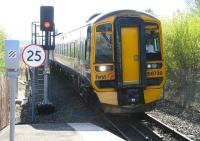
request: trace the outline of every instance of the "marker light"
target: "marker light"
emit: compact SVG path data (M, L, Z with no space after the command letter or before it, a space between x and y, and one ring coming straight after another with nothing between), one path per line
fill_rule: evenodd
M146 68L149 69L158 69L162 68L162 63L150 63L152 64L147 64Z

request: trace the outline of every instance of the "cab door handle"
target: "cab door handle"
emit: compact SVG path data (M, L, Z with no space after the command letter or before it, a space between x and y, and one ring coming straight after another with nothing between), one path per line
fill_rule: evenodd
M139 55L134 55L133 59L135 60L133 61L139 61Z

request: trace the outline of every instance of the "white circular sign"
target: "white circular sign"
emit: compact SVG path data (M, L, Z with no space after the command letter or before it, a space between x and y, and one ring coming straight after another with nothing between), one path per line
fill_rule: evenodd
M22 56L23 62L30 67L37 67L41 66L44 62L46 58L46 54L44 49L40 46L36 45L30 45L28 46L23 49Z

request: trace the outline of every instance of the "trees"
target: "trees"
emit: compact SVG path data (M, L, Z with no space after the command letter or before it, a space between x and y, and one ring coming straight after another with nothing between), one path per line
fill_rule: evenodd
M193 10L189 13L182 13L178 12L170 21L164 21L163 28L164 41L164 45L166 49L166 54L167 60L166 58L167 68L167 79L168 77L167 85L169 90L173 90L177 94L178 94L183 97L183 106L187 107L190 106L190 102L195 99L194 98L196 94L197 83L196 82L200 80L200 24L200 16L197 10Z
M145 12L155 16L155 15L154 11L150 8L149 8L145 10Z

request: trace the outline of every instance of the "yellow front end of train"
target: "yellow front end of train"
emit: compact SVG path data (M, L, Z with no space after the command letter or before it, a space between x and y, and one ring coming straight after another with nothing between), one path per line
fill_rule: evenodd
M103 104L104 110L107 112L121 113L122 112L145 111L146 105L150 105L161 99L166 78L165 65L165 57L162 39L161 23L155 18L146 14L134 11L119 11L117 12L113 12L98 18L92 27L91 31L91 54L90 58L91 74L91 84L101 104Z

